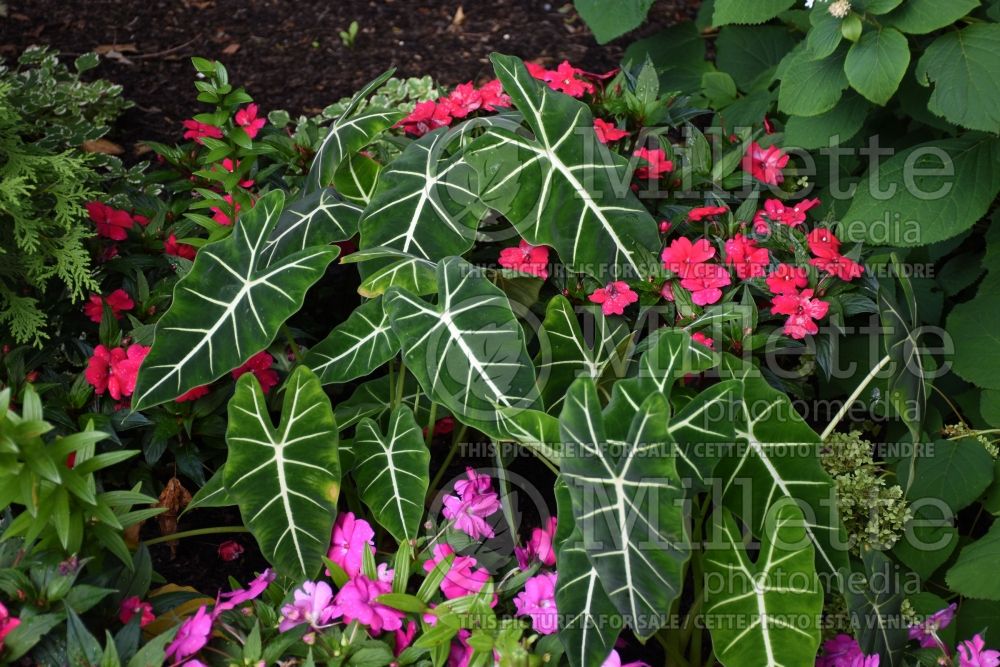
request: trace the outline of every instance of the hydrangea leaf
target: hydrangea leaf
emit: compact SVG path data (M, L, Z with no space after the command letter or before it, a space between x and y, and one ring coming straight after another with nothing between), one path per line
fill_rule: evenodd
M745 26L727 26L720 30L716 43L717 53L717 64L719 69L730 74L741 90L748 92L762 88L766 88L773 75L774 69L796 42L784 27L774 26L749 27Z
M307 367L299 366L285 383L280 425L273 425L259 382L251 372L241 376L229 405L226 438L228 453L224 475L224 485L229 495L239 507L245 524L254 536L266 558L277 570L299 580L311 578L318 573L329 545L341 480L337 428L330 402L316 376Z
M946 325L947 331L954 340L962 342L955 347L952 366L955 373L965 380L983 388L1000 389L1000 348L997 344L996 333L1000 324L1000 309L996 308L996 294L1000 287L1000 273L990 272L982 282L975 297L954 307L948 317Z
M333 189L323 189L296 199L285 208L262 251L262 266L266 267L290 254L310 247L329 244L349 239L356 235L362 210L357 204L341 201Z
M344 382L370 374L395 356L399 350L399 344L392 330L388 315L384 311L381 296L364 303L352 312L348 319L335 327L327 337L309 350L302 362L317 374L323 384Z
M785 127L785 138L788 145L808 149L825 148L843 143L854 137L861 129L871 106L866 100L853 91L848 91L832 109L817 116L791 116Z
M609 427L615 427L602 412L594 380L582 376L571 385L559 419L565 448L559 465L572 497L573 516L583 537L587 556L598 573L606 593L640 638L649 638L661 626L681 588L684 565L690 553L681 500L685 494L675 467L675 446L667 431L670 408L664 395L655 393L647 397L628 423L626 438L617 441L609 435Z
M274 191L262 197L254 207L239 217L230 236L205 246L198 252L191 271L175 285L172 305L156 325L154 342L141 367L133 396L133 409L140 410L173 399L198 386L210 383L238 366L271 343L284 321L300 309L307 289L320 278L339 252L337 247L326 246L308 247L265 264L263 253L285 202L282 191Z
M364 419L358 424L353 448L355 462L352 474L358 486L362 500L371 509L376 520L400 543L415 539L418 535L429 478L430 453L425 444L424 438L411 410L404 405L393 410L386 432L382 433L377 423L370 419Z
M574 5L580 16L591 30L599 44L604 44L638 27L644 22L653 0L624 0L613 3L608 3L601 0L574 0Z
M943 3L938 0L908 0L878 21L883 25L890 25L905 33L916 34L926 34L950 25L968 14L980 5L980 0L953 0Z
M610 654L619 633L618 627L607 621L617 615L617 609L605 591L599 573L588 557L582 533L575 523L568 489L561 479L555 489L558 512L558 525L554 541L557 557L556 605L560 613L560 637L571 665L579 667L602 664Z
M994 523L986 535L963 547L956 561L947 572L946 579L949 589L969 598L992 600L1000 600L1000 580L995 575L996 564L1000 558L1000 523Z
M791 116L815 116L826 112L834 108L841 98L849 83L843 67L846 49L843 45L825 58L815 59L803 43L790 52L780 64L776 75L781 81L778 99L778 106L781 111Z
M505 295L487 279L482 269L475 268L460 258L451 256L439 262L437 270L438 305L432 305L407 291L394 287L385 294L384 302L408 368L417 378L425 393L450 410L458 420L499 438L501 432L497 425L497 408L534 408L538 402L534 369L526 352L524 335Z
M729 24L758 24L766 22L794 5L796 0L756 0L750 3L743 0L716 0L712 21L713 26L721 26Z
M320 145L303 186L305 192L310 193L319 190L332 184L336 170L345 158L355 153L369 143L377 136L403 118L404 113L400 111L375 108L367 108L355 113L363 101L391 77L394 71L390 69L370 82L353 96L340 116L331 123L324 139Z
M584 272L600 279L627 274L645 277L652 269L647 250L660 245L655 221L631 191L626 176L628 163L597 140L591 112L584 103L552 90L532 78L519 58L493 53L491 59L498 78L534 134L532 139L498 127L490 128L466 150L466 158L479 173L479 193L484 203L506 216L529 244L553 246L570 270Z
M824 597L815 568L813 546L805 536L806 521L801 510L791 500L774 505L765 526L756 560L752 560L746 549L741 532L731 513L725 510L715 516L712 535L722 539L711 541L719 546L705 551L705 617L719 661L727 667L778 667L813 664L820 641L820 620Z
M892 28L883 28L864 32L859 40L853 44L848 51L844 65L846 76L852 87L873 103L883 106L892 98L904 76L910 61L910 52L907 40L900 32Z
M995 134L1000 133L1000 25L993 23L979 23L954 32L950 31L938 37L927 48L917 65L916 78L925 85L932 82L934 87L927 108L933 113L963 127Z

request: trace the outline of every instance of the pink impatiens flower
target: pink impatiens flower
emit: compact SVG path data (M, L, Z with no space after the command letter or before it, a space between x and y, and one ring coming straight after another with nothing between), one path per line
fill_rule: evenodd
M274 580L276 576L272 570L266 568L244 589L237 589L227 593L220 593L218 600L212 612L213 619L225 612L233 609L260 596Z
M500 502L497 494L492 491L491 480L487 475L477 475L471 468L467 468L468 480L461 480L455 483L455 489L458 495L449 495L444 498L442 513L444 517L452 521L455 529L467 534L475 539L495 537L493 527L484 519L500 509Z
M328 558L346 572L350 576L355 576L362 571L364 556L364 549L369 549L374 556L374 532L370 524L365 520L356 518L354 514L349 512L339 514L333 528Z
M547 265L549 260L549 249L545 246L533 246L522 239L517 247L504 248L500 251L498 262L502 267L538 277L544 279L548 277Z
M640 179L645 180L656 180L662 175L673 170L673 165L672 161L666 158L666 155L662 148L650 149L641 147L634 151L633 155L645 161L646 165L637 167L635 171L635 176Z
M550 517L544 527L537 527L532 530L531 537L523 548L515 547L515 553L519 566L525 570L533 561L537 560L544 566L551 567L556 564L556 556L553 546L553 541L557 525L557 517Z
M267 122L264 118L258 118L258 104L252 103L237 111L234 117L235 123L240 127L242 127L250 139L254 139Z
M412 136L419 137L435 129L449 125L452 119L448 103L440 104L431 100L418 103L411 113L396 124L403 127L404 131Z
M179 243L175 235L171 233L164 243L164 253L168 255L175 256L190 260L194 260L197 250L195 247L188 244Z
M935 648L940 641L936 638L936 633L950 624L957 609L957 603L952 603L946 607L928 616L921 622L910 626L908 632L910 640L917 640L922 648Z
M742 167L744 171L749 173L756 179L768 184L777 185L783 182L784 178L782 171L789 161L789 156L776 146L771 146L765 149L756 142L752 142L742 160Z
M735 266L737 277L743 280L765 276L766 268L769 263L769 255L767 249L758 247L753 240L746 236L738 235L725 242L726 264Z
M280 632L286 632L294 627L306 623L313 629L317 629L327 624L334 614L333 599L333 592L330 586L324 582L306 581L300 588L295 590L293 596L293 602L283 606L281 610L281 619L278 628Z
M821 300L813 298L813 290L806 289L799 293L791 293L778 295L772 298L771 314L780 314L789 316L784 328L785 333L795 339L801 339L807 335L815 335L818 331L818 327L815 321L827 315L829 304Z
M781 262L775 269L766 279L767 287L775 294L788 294L795 293L808 284L807 271L804 267L800 267L787 264Z
M177 633L165 652L165 658L173 658L170 663L181 661L199 651L207 644L212 630L213 618L207 611L206 606L202 605L193 616L187 619L180 627Z
M138 596L131 596L121 601L119 615L119 620L124 624L128 624L134 616L140 615L140 627L143 628L156 619L151 603L142 601Z
M598 139L601 143L606 144L613 142L628 136L629 132L625 130L620 130L612 123L599 118L594 118L594 129Z
M134 219L128 212L113 208L101 202L94 201L84 204L90 218L95 224L98 235L112 240L121 241L127 239L127 231L134 226Z
M121 318L121 312L133 309L135 305L129 294L122 289L117 289L105 297L98 294L92 294L83 308L85 315L92 321L96 323L100 323L103 316L103 307L106 302L116 320Z
M207 137L220 140L223 136L222 130L215 126L206 124L193 119L188 119L183 121L183 125L185 129L183 136L184 139L191 139L199 144L203 144L203 138Z
M603 315L622 315L626 306L638 301L639 297L625 281L614 281L601 288L596 289L588 298L590 302L600 304Z
M959 667L1000 667L1000 651L985 649L985 642L978 633L970 640L963 641L957 648L959 660Z
M640 661L636 661L623 664L620 656L616 650L612 650L608 657L602 664L601 667L650 667L647 663Z
M384 630L391 632L402 628L402 621L405 616L403 612L376 602L377 597L391 592L392 588L391 583L380 581L373 581L362 575L357 575L344 584L334 599L331 618L343 618L345 623L350 623L355 620L367 627L375 635Z
M530 616L533 630L541 634L554 634L558 629L558 615L555 598L555 587L558 575L552 571L529 578L525 583L524 590L515 597L516 616Z
M477 562L472 556L456 556L440 584L440 588L446 599L453 599L478 593L490 578L489 572L483 568L476 568ZM454 548L447 544L438 544L434 546L432 558L424 563L424 570L429 573L443 561L450 556L455 556Z
M106 391L115 400L120 400L124 397L131 396L134 390L139 368L150 348L135 343L127 348L117 347L110 350L102 345L98 345L89 361L84 377L94 388L97 395L103 395Z
M6 607L0 602L0 650L2 650L4 645L4 641L7 635L20 625L20 619L11 616Z
M272 367L274 359L265 349L253 356L241 366L231 372L232 379L237 379L244 374L248 372L252 372L258 380L261 386L262 391L266 394L272 387L278 384L279 378L277 372Z
M857 641L850 636L843 633L823 643L823 654L816 659L816 667L879 667L879 655L866 656L862 651Z

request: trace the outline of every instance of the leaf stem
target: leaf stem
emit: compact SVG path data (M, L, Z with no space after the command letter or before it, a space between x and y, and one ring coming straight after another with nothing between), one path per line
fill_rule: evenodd
M886 354L861 382L848 398L834 417L821 434L821 440L825 441L834 431L839 422L844 418L851 407L868 385L891 360L891 356Z
M428 493L433 494L437 489L438 485L441 481L456 453L466 433L466 426L464 425L454 434L451 447L445 459L442 463L428 487Z
M395 400L394 403L394 407L397 407L402 404L403 397L405 393L405 388L406 366L405 362L401 358L399 371L397 379Z
M298 344L295 340L289 328L286 324L282 324L282 330L288 343L294 357L297 362L301 361L302 356L301 354L301 350Z
M175 533L158 537L142 541L147 546L174 541L180 539L205 535L209 535L231 533L250 533L249 529L243 526L218 526L213 527L194 529Z
M425 440L425 444L429 450L433 440L435 428L437 403L433 401L431 401L429 416L426 429Z

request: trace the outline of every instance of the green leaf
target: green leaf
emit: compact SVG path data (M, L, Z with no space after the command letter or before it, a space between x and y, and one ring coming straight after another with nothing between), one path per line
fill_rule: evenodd
M572 499L573 517L584 539L585 550L611 600L640 638L649 638L665 621L672 603L680 592L689 549L681 498L685 495L675 467L675 445L666 431L670 408L663 394L651 394L627 422L619 417L611 421L602 413L595 383L586 377L577 379L570 388L560 416L561 431L566 448L559 463Z
M366 206L373 196L382 167L377 161L362 154L355 154L341 164L335 173L334 180L335 187L341 196Z
M182 516L193 509L211 507L228 507L236 504L234 500L230 497L223 483L224 473L224 467L220 467L205 484L197 492L182 512Z
M660 91L678 91L690 93L697 91L704 73L712 70L712 65L706 61L705 41L694 22L686 21L677 25L671 26L657 32L648 37L635 41L626 48L622 61L625 65L645 63L647 58L652 61L658 73Z
M334 328L326 338L308 351L303 363L314 371L323 384L344 382L367 375L394 357L399 352L399 344L391 329L388 315L384 311L381 296L364 303L351 313L347 320Z
M362 210L356 204L340 201L333 189L323 189L306 196L298 198L285 208L261 253L261 267L267 267L295 252L305 250L310 247L327 245L354 237L358 231L358 223Z
M585 272L603 281L609 275L646 276L655 264L647 249L658 247L659 239L655 221L631 191L625 178L627 162L597 140L590 110L584 103L552 90L529 75L522 62L513 56L491 55L496 74L534 134L533 140L500 128L490 128L467 149L467 158L479 172L479 191L482 201L508 218L529 244L553 246L570 270Z
M572 667L586 667L603 663L613 648L619 633L618 627L607 621L617 615L617 609L607 594L601 582L600 574L588 557L582 533L575 523L568 489L561 479L557 483L555 492L558 509L558 526L554 541L557 557L556 605L561 617L559 634Z
M1000 134L1000 24L981 23L942 35L929 45L917 65L916 76L918 81L925 85L933 84L933 91L928 102L928 110L961 127Z
M801 511L791 499L772 506L755 562L748 554L739 528L730 513L725 510L713 520L713 535L721 536L721 544L705 553L705 617L719 661L727 667L775 667L813 664L820 641L819 619L823 606L823 592L815 569L813 547L806 537L806 521Z
M418 535L429 481L429 466L430 456L421 431L409 407L401 406L393 411L386 434L382 434L377 423L370 419L364 419L358 424L354 442L355 464L352 474L356 482L362 499L371 510L376 520L400 543L415 539Z
M648 12L654 0L624 0L611 4L601 0L574 0L575 7L580 16L591 30L599 44L603 44L640 26L645 20Z
M903 650L909 640L906 625L899 622L901 607L904 597L904 585L908 585L900 568L881 551L866 549L861 553L862 561L851 575L852 584L846 587L846 594L852 624L855 630L855 635L864 654L868 655L879 654L881 667L901 667L905 664L903 660Z
M808 149L825 148L846 143L860 131L871 107L865 99L852 91L848 91L832 109L816 116L791 116L785 127L785 141L787 145Z
M995 296L1000 288L1000 273L991 272L982 282L976 295L972 300L956 305L948 317L946 328L952 339L961 343L955 346L952 367L955 373L967 381L984 388L1000 389L1000 353L996 333L1000 324L1000 310L995 307Z
M728 26L720 30L716 42L717 55L716 62L719 69L731 75L741 90L750 92L764 86L769 83L777 66L794 45L795 40L787 29L781 26L762 26L758 27Z
M258 542L264 555L279 571L300 579L311 578L319 570L328 548L339 492L341 475L337 443L337 429L329 399L315 375L300 365L285 383L280 426L273 427L259 382L251 372L241 376L229 405L226 439L229 450L224 476L226 489L239 506L245 523Z
M988 533L963 547L955 563L946 573L946 581L949 589L968 598L995 601L1000 600L1000 578L995 576L996 565L1000 558L1000 522L994 522Z
M790 115L815 116L833 109L840 100L849 83L843 65L846 49L842 46L829 56L819 59L814 59L808 50L800 46L790 52L781 63L776 76L781 79L778 101L778 106L781 111Z
M325 138L316 151L316 155L304 185L304 192L310 193L332 184L336 169L345 158L355 153L403 117L404 113L400 111L370 108L354 113L361 103L365 99L389 79L394 70L390 69L369 83L354 95L342 113L329 127Z
M808 50L814 58L825 58L834 52L840 44L843 38L842 27L842 20L821 9L810 12L809 16L811 27L806 37L806 45Z
M632 337L632 333L622 320L606 318L597 308L586 307L587 337L583 333L573 307L565 297L558 295L549 300L544 320L537 334L539 347L535 360L535 365L544 405L549 413L560 406L568 388L576 377L587 376L598 382L598 388L607 397L610 391L610 383L625 373L625 361L622 349Z
M742 0L715 0L713 19L713 26L721 26L734 23L739 24L760 24L772 19L795 4L795 0L756 0L749 2Z
M903 32L914 34L926 34L952 24L969 13L980 5L980 0L953 0L943 3L938 0L906 0L902 5L880 19L880 23L894 27Z
M918 457L912 477L905 467L898 471L900 484L907 489L907 499L933 499L946 503L954 514L973 503L987 488L993 480L992 458L981 443L971 437L955 441L937 439Z
M202 248L198 253L191 271L175 285L172 305L156 326L156 339L141 367L133 397L133 410L140 410L175 398L195 387L209 383L235 368L271 343L282 323L301 308L306 292L338 254L337 247L315 247L293 253L261 269L261 254L282 209L284 199L282 191L273 191L260 199L252 209L239 217L230 236Z
M910 53L907 39L899 32L891 27L867 31L849 49L844 66L847 78L852 87L873 103L884 106L896 91L909 65Z
M850 207L843 217L840 230L841 238L853 241L863 241L871 245L920 246L947 239L967 229L984 216L1000 190L1000 170L994 167L1000 160L1000 140L983 135L971 134L958 138L943 139L913 146L878 164L878 175L867 174L862 177Z
M486 278L482 269L474 268L459 257L450 257L439 263L437 273L439 292L437 305L433 306L406 291L394 287L385 295L385 306L400 344L407 367L417 378L425 393L450 410L456 418L488 434L498 435L496 408L533 408L538 402L534 370L525 348L524 335L505 295Z

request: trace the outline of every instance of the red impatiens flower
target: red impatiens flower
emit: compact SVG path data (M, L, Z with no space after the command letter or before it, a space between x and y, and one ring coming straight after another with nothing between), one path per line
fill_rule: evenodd
M779 223L794 227L804 223L806 219L806 212L820 203L818 198L802 200L793 206L787 206L779 199L770 199L765 202L764 209L757 211L754 220L754 230L760 234L766 234L769 230L769 223Z
M607 284L604 288L598 288L588 297L591 302L601 304L603 315L622 315L626 306L639 300L637 295L625 281L616 281Z
M229 562L237 560L244 552L244 548L239 542L232 540L228 540L221 543L218 547L218 555L221 560Z
M832 258L818 257L810 260L810 264L827 273L834 275L843 281L848 282L861 276L864 271L864 267L860 264L845 256L841 255Z
M796 339L801 339L808 335L818 334L818 327L815 321L825 316L829 308L829 303L813 298L813 290L806 289L799 293L794 292L775 296L772 300L771 313L789 316L784 327L784 333Z
M111 293L106 297L102 297L98 294L92 294L83 308L85 315L92 321L96 323L100 323L103 315L103 304L107 303L115 319L120 319L122 311L131 310L135 305L129 294L122 289L117 289Z
M829 229L818 227L807 235L807 243L810 251L818 257L830 259L834 259L840 255L839 251L840 241Z
M522 239L517 247L505 248L500 252L498 262L502 267L546 279L548 275L547 266L549 258L549 249L545 246L532 246Z
M443 98L439 102L446 105L451 116L455 118L464 118L482 107L483 101L481 91L477 90L471 81L466 83L457 85L447 98Z
M97 395L103 395L106 391L114 400L120 400L124 397L131 396L134 390L139 368L150 348L139 344L132 344L128 348L118 347L109 349L102 345L98 345L89 361L84 377L94 388Z
M725 214L729 209L725 206L709 206L705 207L697 207L692 209L688 214L688 220L692 222L698 222L707 217L711 217Z
M594 118L594 128L598 139L601 143L606 144L623 138L629 135L628 131L618 129L614 124L599 118Z
M727 265L734 265L738 277L742 280L764 276L769 262L769 255L766 248L759 248L753 240L745 236L739 235L726 241L725 246L726 256L725 260Z
M807 270L803 267L780 263L766 280L769 289L776 295L797 293L798 289L805 287L808 283Z
M258 104L252 103L237 111L234 117L235 122L238 126L242 127L250 139L254 139L267 122L264 118L258 118Z
M119 620L124 624L128 624L134 616L140 615L140 629L144 627L156 620L151 603L142 601L137 595L123 599L120 605Z
M682 278L689 274L694 266L707 261L715 255L716 250L707 239L699 239L693 243L687 237L680 237L673 240L670 245L662 251L661 257L665 268Z
M265 350L262 350L249 359L246 363L231 372L232 377L236 379L248 372L252 372L258 380L264 393L266 393L273 387L278 384L279 379L277 371L271 368L274 362L274 358Z
M707 337L703 332L696 332L691 335L692 340L701 344L711 349L714 349L714 339Z
M221 163L224 170L230 173L234 173L237 168L238 170L240 163L239 159L235 161L230 158L224 158ZM249 188L253 187L254 183L253 179L245 179L238 182L238 185L243 188Z
M91 220L95 223L98 235L117 241L121 241L127 239L127 231L134 226L134 219L127 211L115 209L101 202L93 201L85 204L86 209Z
M481 87L479 91L482 101L483 108L487 111L496 111L501 108L509 108L511 105L511 98L503 92L502 85L498 79L493 79Z
M188 244L179 243L175 235L171 233L164 243L164 254L180 257L189 260L194 260L197 250L195 247Z
M528 62L524 63L530 74L535 78L546 82L551 89L564 93L573 97L580 98L586 93L594 93L594 84L580 78L584 74L583 70L572 66L568 61L564 60L555 70L549 70L534 63Z
M208 394L210 390L209 385L201 385L193 388L175 399L175 402L179 403L193 401L198 399Z
M220 140L223 136L222 130L218 127L200 122L193 119L188 119L183 121L183 125L185 129L183 136L184 139L191 139L199 144L203 144L203 138L207 137Z
M229 194L224 194L223 199L229 206L232 212L232 216L228 213L220 206L211 206L210 209L213 213L213 220L219 224L224 226L228 226L232 225L241 208L239 203L234 201L233 196Z
M453 118L450 112L450 105L428 100L417 104L411 113L396 124L403 127L404 131L412 136L419 137L437 128L448 126Z
M647 166L636 167L635 176L640 179L647 180L653 180L658 179L661 175L672 171L673 167L672 161L668 160L663 150L658 148L650 150L642 146L632 154L646 161Z
M782 183L784 179L782 171L789 161L789 156L776 146L771 146L765 149L756 142L752 142L742 160L742 167L745 172L749 172L755 178L768 184L775 185Z
M692 267L686 276L681 279L681 286L690 291L692 296L692 300L696 305L703 306L715 303L722 297L721 287L725 287L731 283L730 275L724 267L718 264L702 263Z

